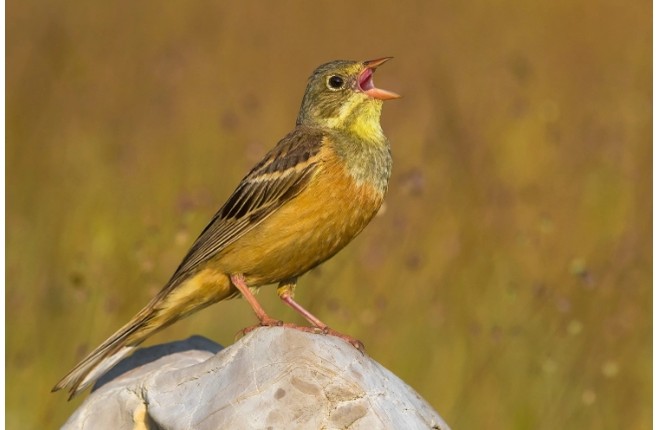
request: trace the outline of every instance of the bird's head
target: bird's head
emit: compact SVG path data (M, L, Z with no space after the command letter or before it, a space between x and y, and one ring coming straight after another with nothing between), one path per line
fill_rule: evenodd
M382 134L379 121L383 101L399 98L398 94L375 87L373 81L373 74L378 67L392 57L388 57L379 59L366 61L350 61L338 60L319 66L310 77L305 93L297 121L297 125L303 125L316 126L354 133L365 138L379 138Z

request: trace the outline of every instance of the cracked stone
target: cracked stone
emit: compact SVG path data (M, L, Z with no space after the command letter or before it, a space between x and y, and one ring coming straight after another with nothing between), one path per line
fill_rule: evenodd
M410 387L374 360L340 339L330 336L308 333L282 327L268 327L255 330L226 349L209 340L198 336L185 340L143 349L125 359L100 380L94 390L64 425L62 429L205 429L228 428L299 429L315 428L330 429L450 429L439 414Z

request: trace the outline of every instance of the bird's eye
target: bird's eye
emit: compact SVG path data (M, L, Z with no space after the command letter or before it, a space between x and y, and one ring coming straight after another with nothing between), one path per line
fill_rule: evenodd
M344 79L341 77L337 75L332 75L334 76L330 76L328 80L328 84L331 89L339 89L343 87L344 83Z

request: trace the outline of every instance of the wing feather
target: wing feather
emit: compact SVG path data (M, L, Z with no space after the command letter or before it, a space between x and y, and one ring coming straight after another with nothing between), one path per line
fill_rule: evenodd
M172 287L205 262L215 256L260 223L303 190L316 170L319 162L319 152L324 136L322 132L298 126L294 131L281 140L241 182L225 204L220 208L211 221L199 236L165 288Z

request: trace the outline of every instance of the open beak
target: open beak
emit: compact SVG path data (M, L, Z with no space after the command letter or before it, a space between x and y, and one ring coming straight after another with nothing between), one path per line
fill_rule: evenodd
M400 98L401 96L393 92L374 87L373 79L373 75L376 69L381 65L393 57L385 57L379 59L371 60L363 62L365 69L360 74L357 79L359 90L373 98L381 100L388 100Z

